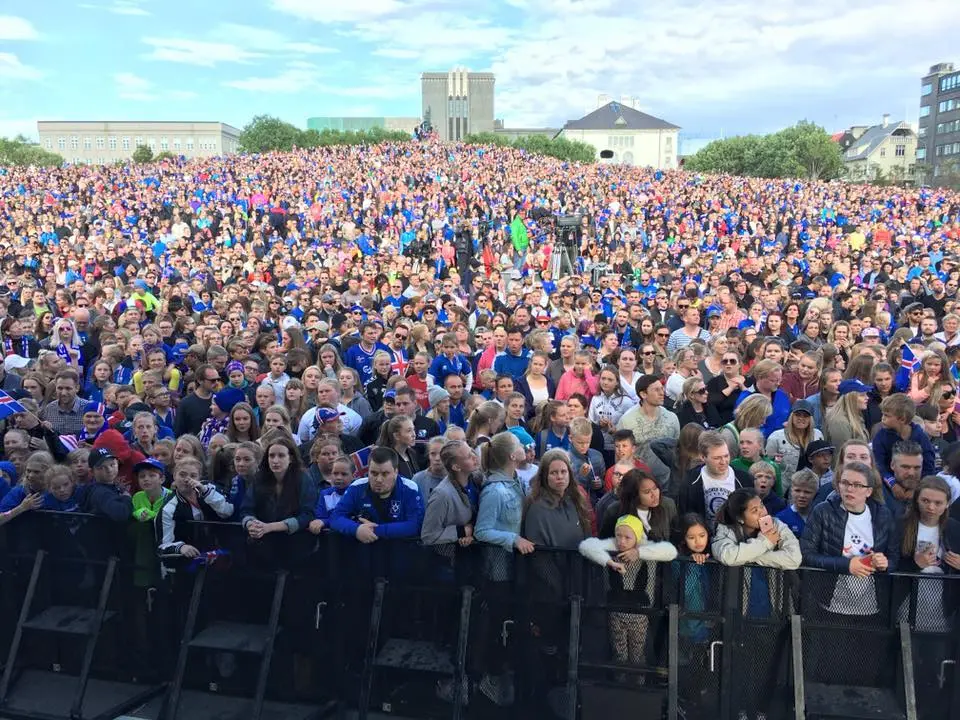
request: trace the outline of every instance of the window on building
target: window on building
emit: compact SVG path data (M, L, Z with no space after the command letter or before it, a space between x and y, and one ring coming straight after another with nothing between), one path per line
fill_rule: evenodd
M48 150L52 150L53 143L51 138L46 138L44 142L44 148Z
M895 156L900 157L904 157L906 153L905 154L906 146L904 145L897 145L895 148Z
M185 146L187 151L193 151L194 147L194 141L193 137L187 137L185 141Z
M920 127L918 130L918 137L921 138L927 137L926 136L927 127Z
M84 150L88 150L87 151L91 150L92 141L90 137L84 137L83 140L83 144Z
M166 151L169 149L168 138L164 137L160 137L160 150L162 151Z
M96 140L97 149L102 151L105 147L105 138L103 137L97 137Z
M960 86L960 74L955 74L940 79L940 83L939 84L941 92L952 90Z
M176 137L172 139L172 143L174 150L178 152L181 150L181 142L180 138Z
M217 144L216 140L212 140L209 145L210 150L216 151L217 149Z
M156 138L150 137L152 138L148 138L148 147L153 151L157 150L156 149L157 143Z
M108 148L113 151L117 150L117 139L114 135L108 138Z
M72 150L76 150L79 149L79 140L78 136L72 136L70 140L70 145Z
M926 157L926 147L917 147L916 158L919 160L924 160Z
M948 99L950 100L941 101L938 106L938 111L942 113L945 112L949 112L960 107L960 102L956 99Z
M881 147L880 150L880 157L885 157L886 148L885 147Z
M57 141L58 149L61 150L65 150L66 146L66 138L64 137L59 137Z
M123 137L121 142L121 146L124 151L129 151L130 149L130 138L128 137Z
M921 88L921 96L926 96L932 93L932 83L924 83Z
M926 105L922 105L919 112L919 117L923 118L929 116L930 112L930 106Z
M135 136L134 146L135 148L143 145L143 138L139 136L137 136L136 138Z

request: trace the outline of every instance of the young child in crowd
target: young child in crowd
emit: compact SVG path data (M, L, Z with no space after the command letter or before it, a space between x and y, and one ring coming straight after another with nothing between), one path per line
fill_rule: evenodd
M605 464L601 453L590 447L593 431L593 427L589 420L578 417L570 421L570 446L569 455L574 477L580 485L586 492L591 505L595 505L603 495L603 480L606 470Z
M331 514L352 482L355 469L353 461L349 457L341 455L334 461L330 475L331 485L320 492L315 510L315 519L310 522L307 529L314 534L318 534L328 525Z
M813 471L808 468L795 472L791 478L791 487L790 494L791 504L774 515L776 518L788 526L793 533L799 538L802 533L812 508L814 499L819 489L819 479Z
M156 516L171 491L163 486L166 476L166 468L160 461L152 458L148 458L134 465L134 469L140 489L132 498L133 512L133 519L139 522L152 522Z
M446 441L441 435L430 439L427 444L428 467L414 474L412 481L418 485L424 506L432 492L446 476L446 471L441 460L440 451Z
M519 426L514 426L506 429L516 436L525 452L523 460L517 465L517 475L524 489L524 493L529 493L530 483L538 470L538 465L535 461L535 453L534 440L528 431Z
M609 603L617 605L649 606L651 599L647 596L645 576L641 574L647 561L666 562L674 560L678 554L676 548L668 542L648 542L643 523L636 515L624 515L616 521L614 537L603 539L590 537L582 541L579 546L580 553L594 563L609 568L614 574L610 580ZM640 665L644 663L645 647L649 620L647 615L621 612L611 612L609 619L610 640L616 662L623 664Z
M269 364L270 371L264 379L262 384L273 388L275 396L275 402L279 405L284 405L285 389L287 384L291 378L286 372L287 366L287 359L285 355L281 353L276 353L271 358Z
M687 613L702 613L708 611L711 581L711 568L705 564L710 558L710 532L704 519L696 513L688 513L680 518L678 529L680 559L673 561L673 575L676 580L676 590L683 611ZM707 696L710 691L708 659L712 626L706 621L689 617L681 620L678 629L680 637L681 651L680 664L685 666L684 673L691 675L691 687L701 687L699 698L694 697L686 709L692 716L696 716L696 709L710 706Z
M621 429L614 432L613 436L614 442L614 453L615 463L606 471L604 479L604 489L608 492L614 488L614 484L612 475L614 466L618 464L625 463L648 474L653 474L645 462L636 457L637 446L635 437L631 429Z
M772 464L763 460L752 463L748 470L754 481L754 485L769 515L774 516L786 508L787 504L781 497L774 492L774 486L776 482L776 471Z
M43 509L61 512L79 512L84 501L86 486L81 486L77 484L69 468L62 465L55 465L47 472L48 489L43 498Z

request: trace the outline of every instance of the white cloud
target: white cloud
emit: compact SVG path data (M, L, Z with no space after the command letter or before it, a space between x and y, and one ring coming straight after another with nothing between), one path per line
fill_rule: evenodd
M143 101L152 101L158 98L152 90L152 83L144 78L128 72L115 73L113 77L115 83L118 96L126 100Z
M211 33L212 37L229 40L233 44L271 54L301 54L305 55L335 53L336 49L322 46L309 42L294 42L278 32L264 28L232 23L225 23L220 25Z
M163 90L157 89L154 83L144 78L129 72L120 72L113 75L117 96L125 100L140 102L173 101L182 101L194 99L199 96L196 92L187 90Z
M225 86L250 92L264 93L291 94L314 88L317 84L319 76L319 69L307 63L301 62L287 64L285 69L273 76L256 76L238 80L233 80L223 83Z
M43 73L38 69L28 65L24 65L14 53L0 52L0 80L33 80L41 78Z
M271 5L274 10L301 18L326 24L351 23L377 18L404 11L410 4L399 0L359 0L355 2L320 2L316 0L272 0Z
M39 35L31 22L23 18L14 16L0 15L0 40L14 41L35 40L39 38Z
M99 10L119 15L134 16L149 16L152 14L142 6L147 0L114 0L113 4L107 5L81 4L81 8Z
M211 42L181 38L159 38L147 37L142 41L154 49L146 55L145 59L211 67L221 63L235 63L244 64L263 57L263 53L251 52L231 43L221 42Z

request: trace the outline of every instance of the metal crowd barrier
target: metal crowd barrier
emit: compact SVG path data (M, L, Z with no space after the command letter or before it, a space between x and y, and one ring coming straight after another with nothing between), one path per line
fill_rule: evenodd
M627 712L632 719L889 718L940 720L960 717L960 575L878 574L866 580L804 568L793 572L686 562L644 563L624 587L614 574L569 550L538 548L527 557L488 546L425 546L413 541L380 541L366 546L337 534L277 536L253 542L236 523L194 523L192 531L204 554L198 559L158 556L151 524L120 525L76 513L31 512L0 528L0 647L6 649L0 683L0 717L39 720L58 718L302 718L389 713L398 717L501 718L505 716L593 720Z

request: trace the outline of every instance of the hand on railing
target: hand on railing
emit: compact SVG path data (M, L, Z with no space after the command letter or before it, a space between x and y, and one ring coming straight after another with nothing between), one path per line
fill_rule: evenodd
M458 544L462 547L467 547L474 543L474 537L473 526L469 524L463 526L464 536L458 539Z
M519 553L525 555L534 552L535 548L533 543L522 537L518 536L514 542L514 546Z
M355 534L357 540L365 544L369 544L377 541L378 539L375 531L377 524L365 518L361 518Z
M944 562L952 568L956 570L960 570L960 554L955 552L949 551L944 554Z
M706 553L692 553L690 557L691 557L692 561L699 565L703 565L710 559L710 555Z

